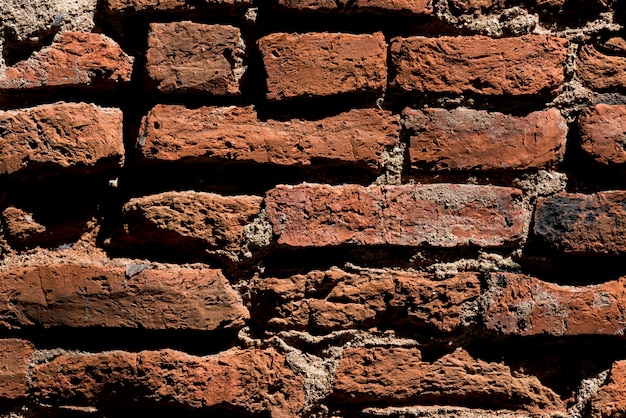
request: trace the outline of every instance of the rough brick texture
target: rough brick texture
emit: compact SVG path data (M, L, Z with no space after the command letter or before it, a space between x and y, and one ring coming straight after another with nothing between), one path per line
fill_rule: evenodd
M155 84L158 90L166 93L177 92L199 92L222 96L238 95L240 91L239 81L245 69L242 64L244 49L242 37L239 29L228 25L206 25L186 21L171 23L154 23L150 25L150 34L148 40L148 50L146 55L148 76Z
M0 73L0 90L18 90L48 87L71 86L88 86L99 85L130 81L133 68L133 59L123 52L117 43L111 39L101 34L78 32L63 32L55 42L35 53L27 59L7 68L4 74Z
M351 273L336 269L326 271L314 271L306 275L297 275L286 279L270 278L259 280L255 286L257 294L258 316L268 315L268 326L283 329L288 329L328 331L400 324L413 327L418 326L432 327L441 331L452 331L462 325L464 311L471 309L471 302L477 298L480 292L480 284L476 273L462 273L442 281L436 281L427 274L408 271L378 270Z
M293 166L304 166L332 162L353 164L374 169L380 169L383 151L397 143L399 130L398 118L386 111L371 109L358 109L314 121L294 119L289 121L261 120L252 107L205 107L191 109L180 106L169 106L159 105L152 109L143 122L138 147L143 157L150 160L206 162L232 161Z
M298 34L276 33L261 38L258 43L267 75L267 100L280 100L301 97L327 96L348 93L382 94L385 89L387 76L386 57L387 45L382 33L356 35L333 33L314 33Z
M443 36L438 38L414 37L392 39L390 49L391 61L394 75L391 80L391 86L404 92L463 93L474 93L482 95L538 95L552 93L564 82L564 66L568 44L568 40L542 35L529 35L516 38L494 39L482 36L460 37Z
M611 368L609 378L605 385L601 387L599 391L592 396L590 404L591 408L589 417L596 418L615 418L626 414L626 361L622 360L614 363Z
M624 233L626 226L626 191L607 191L588 195L577 193L560 193L552 197L543 198L538 201L534 219L534 225L533 232L543 244L554 250L570 253L588 254L621 254L626 252L626 237Z
M450 402L459 405L491 405L500 408L523 409L530 411L563 411L565 406L556 394L533 377L512 375L510 369L502 364L485 362L474 359L461 348L432 362L422 360L420 350L413 348L389 347L391 348L373 347L345 349L337 368L336 377L333 383L333 396L345 402L354 403L370 403L377 402L404 403L408 402L436 404Z
M584 109L579 116L578 120L581 139L581 147L587 153L596 161L602 164L609 165L621 165L626 163L626 150L623 143L626 139L626 106L622 105L612 105L600 104L598 105Z
M621 54L606 54L593 45L585 45L581 47L577 62L577 71L579 76L587 86L595 90L604 91L618 90L622 91L626 90L626 51L621 51Z
M305 184L296 186L280 186L268 192L266 198L267 213L279 243L297 247L314 247L344 244L369 245L385 245L451 247L473 245L492 247L509 245L520 239L523 226L523 213L520 200L521 194L518 189L488 186L454 185L447 184L414 186L409 185L376 187L312 185Z
M489 289L482 301L483 320L487 328L504 334L523 335L551 335L555 336L592 334L623 335L625 326L623 319L624 302L623 297L625 293L626 279L622 279L592 286L564 286L546 282L522 274L508 273L491 273L489 281Z
M338 0L278 0L278 4L283 7L291 9L300 10L339 11L359 12L360 11L375 11L379 12L386 11L393 11L416 15L426 15L432 13L432 7L430 1L426 0L358 0L354 1Z
M74 265L60 265L19 268L0 273L0 323L3 327L16 328L39 326L47 328L59 326L80 327L110 327L156 329L185 329L208 330L241 328L248 317L248 313L239 300L237 295L219 270L207 269L152 270L146 265L130 264L127 268Z
M120 110L100 107L83 103L57 103L18 110L0 111L0 174L12 174L45 166L57 167L62 169L73 168L94 169L121 166L124 158L124 149L122 139L122 114Z
M26 374L27 376L29 362L35 353L33 345L27 341L18 339L11 338L9 339L0 339L0 400L13 400L26 397L28 389Z
M495 112L490 112L459 108L451 111L442 109L404 110L405 126L411 131L409 153L412 166L418 169L453 170L519 170L537 168L550 168L557 165L563 160L568 129L565 120L556 109L532 113L525 117L516 117Z

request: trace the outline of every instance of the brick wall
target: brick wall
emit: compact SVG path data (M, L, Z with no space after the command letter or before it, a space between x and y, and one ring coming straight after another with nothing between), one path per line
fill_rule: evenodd
M359 417L618 418L626 415L626 14L624 0L125 0L1 0L0 5L0 417Z

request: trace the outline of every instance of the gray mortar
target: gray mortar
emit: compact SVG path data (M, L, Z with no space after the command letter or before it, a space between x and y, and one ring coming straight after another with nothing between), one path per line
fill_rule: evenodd
M373 185L398 185L402 184L402 177L407 145L400 141L392 147L384 149L381 156L381 161L382 173L373 183Z
M251 258L254 250L261 248L271 246L273 239L273 229L266 212L264 208L255 219L250 223L244 226L241 250L242 256L244 258Z
M568 410L567 416L570 418L582 418L586 416L585 411L593 395L595 395L608 379L610 372L609 370L605 370L593 378L585 379L582 381L576 393L576 401Z

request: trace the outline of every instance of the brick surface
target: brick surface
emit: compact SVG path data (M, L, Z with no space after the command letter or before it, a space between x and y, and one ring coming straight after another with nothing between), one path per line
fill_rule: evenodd
M543 244L554 250L570 253L587 254L622 254L626 252L626 191L606 191L589 195L574 193L560 193L554 196L539 199L535 214L533 231Z
M59 326L80 327L113 327L155 329L186 329L209 330L242 328L249 314L220 270L204 269L155 270L149 269L141 270L141 265L130 265L129 271L139 268L139 272L133 275L127 274L125 268L70 264L19 268L0 273L0 323L3 327L16 328L39 326L47 328Z
M513 375L507 366L497 363L489 363L473 358L461 348L432 362L422 360L421 353L417 348L379 347L371 348L346 348L337 368L332 394L333 398L345 403L416 403L468 405L476 406L485 405L498 408L525 409L532 412L564 411L565 405L553 391L541 384L536 377L517 374Z
M389 12L398 12L416 15L428 15L432 14L432 6L430 0L357 0L353 1L343 0L278 0L277 3L284 8L299 10L308 10L352 12L366 11Z
M617 418L626 415L626 361L621 360L613 363L608 380L590 399L590 408L589 417L594 418Z
M391 87L404 92L463 93L474 93L482 95L540 95L553 93L564 82L564 64L567 53L568 41L564 39L541 35L527 35L522 37L497 39L481 36L475 36L427 38L423 37L395 38L391 40L390 52L393 77L390 82Z
M240 248L244 226L249 223L260 213L262 198L254 196L225 196L209 193L187 191L185 192L169 192L132 199L122 207L124 228L128 235L127 239L136 245L166 249L170 246L177 247L182 251L197 250L215 250L238 251Z
M268 349L235 349L207 357L198 357L171 350L151 351L132 353L118 351L98 354L70 354L60 356L49 362L35 366L31 372L32 392L35 398L48 404L74 405L78 406L113 403L118 404L132 400L159 407L170 406L191 409L227 408L250 414L262 414L274 417L291 417L300 416L304 403L304 378L294 373L287 364L286 356L269 347Z
M578 119L581 141L581 147L587 153L596 161L602 164L609 165L621 165L626 163L626 150L624 146L626 138L626 105L612 105L600 104L589 108L583 109Z
M387 76L386 55L387 47L383 33L357 35L334 33L315 33L297 34L277 33L268 35L260 39L258 43L267 75L267 100L279 100L300 97L323 96L352 93L382 94L386 86Z
M124 156L124 150L122 138L122 112L117 109L103 108L83 103L56 103L25 109L6 111L0 111L0 174L11 174L39 167L43 165L62 168L104 169L121 166Z
M469 303L477 298L480 292L480 283L476 273L461 273L444 281L436 281L428 274L409 271L375 270L351 273L336 269L325 271L314 271L305 275L296 275L286 279L273 278L259 279L253 284L254 302L258 310L258 317L268 316L268 327L283 329L330 331L352 328L370 328L377 325L388 326L395 324L433 328L445 332L452 331L462 325L463 310L469 308Z
M131 78L134 59L124 53L116 42L101 34L81 32L63 32L51 45L36 52L27 59L7 68L3 75L0 71L0 90L17 90L47 87L109 85L113 83L129 82Z
M304 166L319 163L350 163L376 170L380 168L383 149L397 144L399 131L399 120L389 112L375 109L358 109L317 120L307 120L293 119L289 121L260 120L252 107L203 107L191 109L180 106L159 105L152 109L143 122L138 147L143 157L150 160L175 161L234 161L283 165Z
M129 13L144 12L167 11L181 9L192 9L196 6L200 5L215 6L244 6L250 4L250 0L201 0L197 1L191 0L105 0L104 3L107 11L115 13Z
M603 334L608 335L623 335L626 327L623 320L623 312L625 308L626 278L591 286L566 286L545 282L522 274L508 273L491 273L489 281L489 287L481 301L483 320L486 328L506 335L550 335L554 336Z
M228 25L207 25L186 21L170 23L151 23L148 41L148 50L146 56L148 77L152 80L158 90L166 93L199 92L221 96L240 95L239 81L245 70L243 63L244 47L243 40L239 29Z
M34 346L27 341L18 339L11 338L9 339L0 339L0 400L13 400L26 397L28 390L27 379L28 365L29 361L35 354Z
M353 185L335 186L308 184L293 186L279 186L269 191L266 197L266 210L279 244L300 247L314 247L344 244L369 245L386 245L450 247L473 245L484 247L495 247L513 244L522 237L523 215L520 190L506 187L440 184L428 185L376 186L366 187Z
M460 108L450 111L443 109L426 109L420 110L404 109L404 125L409 129L410 135L409 155L412 167L417 169L456 170L523 170L537 168L550 168L558 165L563 160L568 129L566 122L558 110L552 109L530 113L524 117L516 117L499 113Z
M592 89L600 91L605 91L626 90L626 51L622 51L615 54L606 54L593 45L582 45L579 54L577 61L577 72L584 84Z

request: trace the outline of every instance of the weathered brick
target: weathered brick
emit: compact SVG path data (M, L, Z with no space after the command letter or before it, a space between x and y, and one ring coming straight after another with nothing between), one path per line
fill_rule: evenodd
M133 65L133 58L124 53L118 44L109 38L101 34L81 32L63 32L51 45L40 50L27 59L19 62L7 68L4 74L0 73L0 90L17 90L47 87L68 86L90 86L124 82L129 82L131 78Z
M126 13L147 12L166 11L183 9L192 10L199 6L205 5L210 6L243 6L251 4L250 0L160 0L105 0L104 3L106 10L112 13Z
M616 418L626 416L626 361L621 360L613 363L608 380L590 399L590 409L589 418Z
M33 214L16 207L10 206L5 209L2 213L3 229L4 235L7 240L11 242L21 242L30 241L35 237L40 237L47 230L46 226L39 223L33 218Z
M476 273L461 273L449 279L436 281L428 274L409 271L385 270L372 270L350 273L336 268L328 271L314 271L306 275L298 275L283 279L275 278L257 279L253 285L254 303L259 311L259 316L268 316L267 323L271 328L324 331L342 330L349 328L368 328L379 325L388 326L395 324L428 327L447 332L452 331L462 325L462 313L480 293L480 283Z
M605 91L626 90L626 52L606 54L593 45L583 45L580 49L579 55L577 61L577 73L586 85L592 89L600 91Z
M124 150L122 136L122 113L119 109L102 108L94 105L82 103L57 103L25 109L6 111L0 111L0 174L11 174L44 165L63 168L84 168L94 170L121 166L124 158Z
M18 268L0 273L0 323L3 327L16 328L39 326L47 328L59 326L80 327L111 327L157 329L191 329L202 330L235 329L242 327L249 314L220 270L204 269L189 269L165 270L141 269L146 266L129 264L128 275L124 268L69 264Z
M391 40L390 55L394 74L390 82L390 86L405 92L462 93L474 93L484 95L542 95L554 92L564 82L564 65L567 53L568 41L564 39L541 35L527 35L522 37L495 39L483 36L473 36L428 38L419 36L406 38L395 38Z
M619 165L626 163L626 151L625 147L626 137L626 105L615 105L597 104L599 105L584 109L579 116L578 120L581 140L581 147L587 153L596 161L606 165L610 165L614 164Z
M539 199L535 214L533 231L543 244L554 250L570 253L609 254L622 254L626 252L626 191L606 191L588 195L577 193L560 193L554 196Z
M171 247L178 247L180 251L203 250L213 250L238 251L240 248L244 226L249 223L260 213L262 198L254 196L223 196L211 193L186 191L184 192L169 192L131 199L122 209L127 237L133 244L164 249Z
M35 351L33 345L27 341L12 338L10 339L0 339L0 400L17 399L26 397L28 390L26 374L27 375L29 360L33 355Z
M279 100L299 97L324 96L352 93L382 94L385 89L387 76L386 57L387 47L383 33L367 34L315 33L298 34L274 33L261 38L258 43L267 75L267 92L266 97L270 100Z
M357 0L353 1L343 0L278 0L277 3L284 8L299 10L313 10L333 12L358 12L362 11L389 12L398 12L415 15L431 15L433 10L430 0Z
M509 410L497 409L499 410L472 408L446 405L417 405L413 406L368 407L362 410L362 417L409 418L507 418L565 418L564 414L560 412L547 412L531 413L521 410Z
M626 327L623 320L623 312L626 307L626 278L592 286L564 286L546 282L522 274L508 273L491 273L489 281L489 286L481 301L483 320L486 328L506 335L550 335L554 336L599 334L612 335L623 335Z
M531 113L523 118L499 113L460 108L450 111L443 109L404 110L404 124L410 131L410 142L409 153L412 167L417 169L454 170L521 170L537 168L551 168L561 163L564 157L566 140L568 130L566 122L558 110L552 109Z
M279 186L267 192L266 209L279 243L299 247L314 247L344 244L371 245L386 245L450 247L473 245L484 247L495 247L513 244L522 237L523 215L520 190L506 187L439 184L428 185L376 186L365 187L354 185L338 186L303 184L295 186Z
M94 354L70 354L60 356L49 362L35 366L31 372L32 392L35 398L48 404L87 406L112 402L117 404L130 401L138 401L145 405L182 407L192 409L228 408L251 414L266 414L273 417L291 417L300 416L304 405L304 378L294 373L287 364L286 356L269 347L265 350L259 349L231 350L208 357L198 357L171 350L145 351L139 353L113 352Z
M496 363L489 363L472 358L466 351L459 349L432 362L422 360L420 349L394 347L388 348L375 347L371 348L346 348L337 368L332 395L333 399L346 403L417 403L486 406L493 408L523 409L533 412L564 411L565 405L552 390L542 385L535 376L513 375L507 365Z
M228 25L207 25L186 21L169 23L151 23L148 41L148 50L146 56L146 64L148 76L159 91L167 93L175 92L180 93L198 92L221 96L240 95L239 81L245 70L243 63L244 47L243 40L239 29Z
M180 106L157 105L145 118L142 125L138 147L144 158L152 160L175 161L235 161L284 165L306 166L320 162L350 163L376 170L380 169L383 150L396 144L398 140L399 128L398 118L389 112L375 109L358 109L317 120L307 120L293 119L289 121L260 120L252 107L203 107L191 109Z

